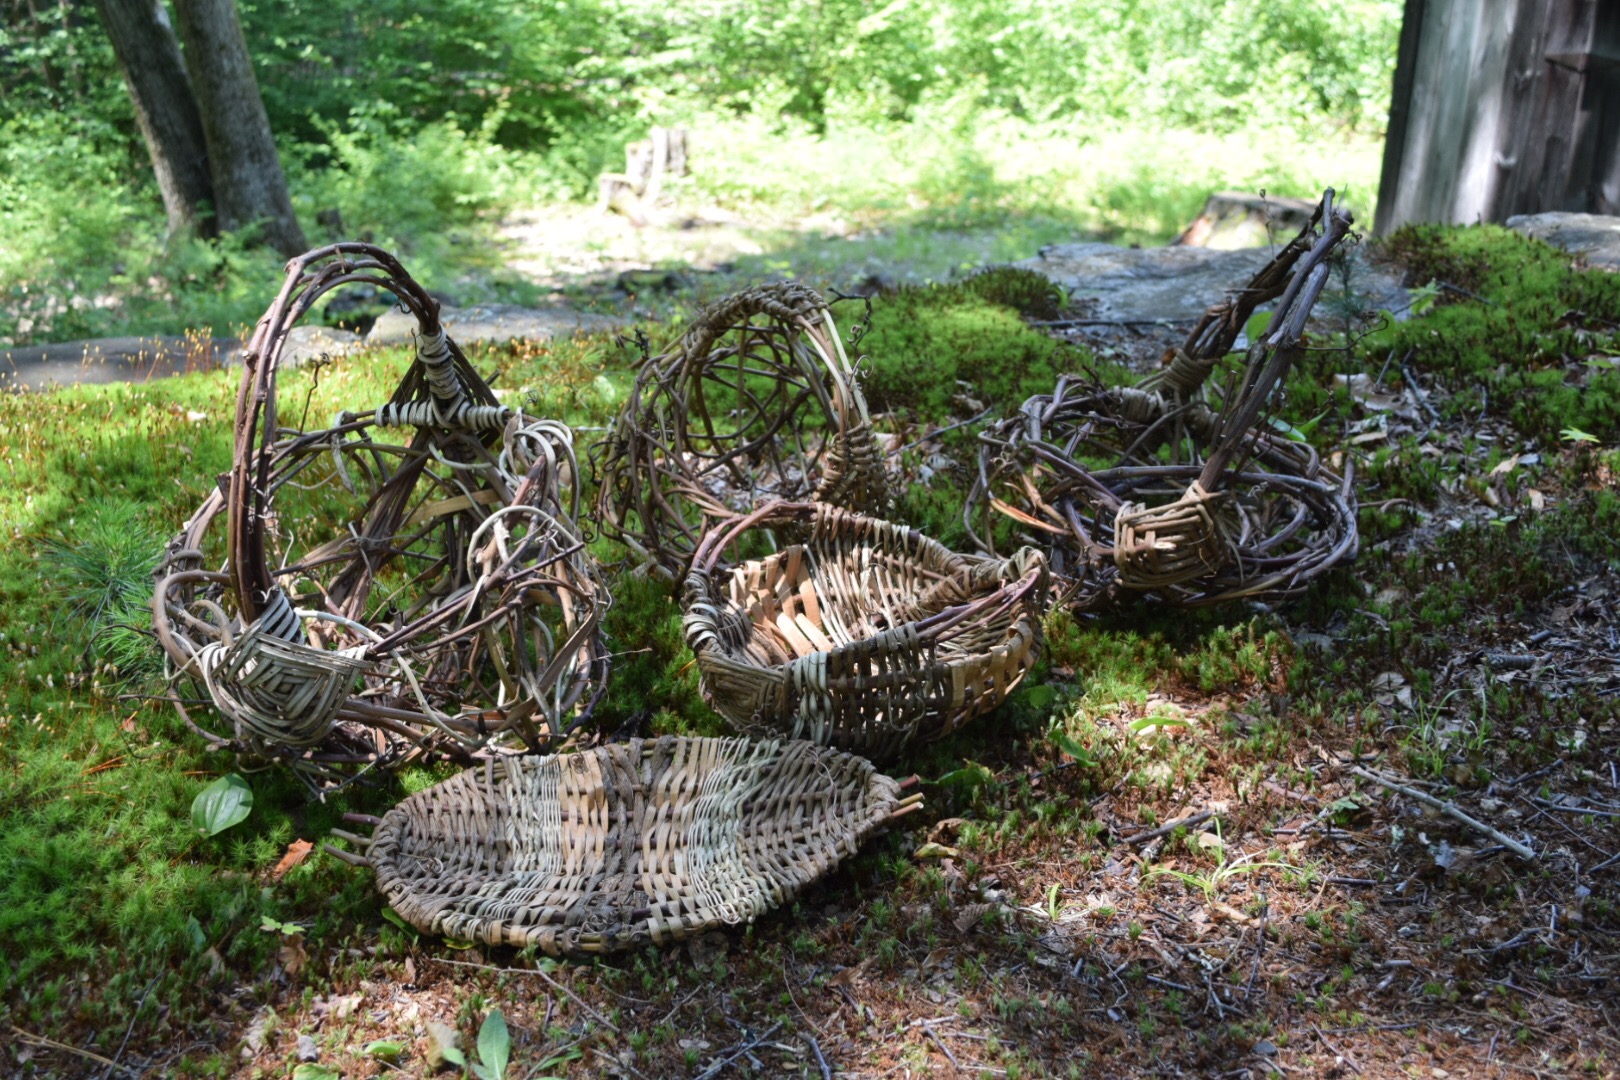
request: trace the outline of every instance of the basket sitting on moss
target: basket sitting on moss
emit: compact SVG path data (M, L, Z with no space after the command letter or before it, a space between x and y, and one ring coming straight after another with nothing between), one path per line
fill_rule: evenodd
M684 588L684 634L697 659L704 699L741 733L802 738L875 757L893 756L914 739L937 739L999 704L1037 661L1048 586L1044 558L1029 547L1006 559L959 555L910 528L818 503L785 503L768 506L706 534L694 557ZM781 530L798 538L773 554L727 566L720 561L727 550L757 542L767 530Z
M1132 387L1106 387L1096 377L1064 376L1051 393L1033 396L1012 416L982 433L978 474L963 517L981 550L995 552L998 525L1010 520L1015 542L1039 545L1075 608L1091 609L1136 603L1143 597L1185 607L1243 599L1274 601L1297 595L1330 567L1355 555L1359 543L1350 471L1341 477L1326 469L1309 443L1261 424L1262 415L1302 348L1306 322L1328 279L1330 257L1353 223L1329 191L1301 233L1234 295L1211 307L1181 347L1169 350L1162 367ZM1213 405L1207 383L1258 305L1274 300L1278 302L1271 323L1250 345L1242 367Z
M535 749L558 745L590 710L608 669L599 626L609 600L578 526L577 466L568 427L504 407L439 324L438 305L386 251L344 242L292 260L285 284L249 344L237 405L233 467L169 546L153 599L154 626L176 674L201 688L225 722L221 731L195 721L181 694L170 694L185 721L210 742L257 760L289 763L314 787L437 752L468 760L484 748ZM391 292L417 319L416 357L389 402L340 414L326 427L304 428L308 404L278 400L278 377L289 331L330 289L355 282Z
M900 796L901 785L858 757L799 742L667 737L613 744L576 754L503 759L473 768L406 799L381 819L349 818L376 826L370 840L338 831L366 855L334 852L348 861L375 867L378 888L403 918L423 932L495 945L535 946L549 954L591 954L681 940L719 927L740 925L775 907L852 855L869 834L920 805L921 795Z
M605 531L623 542L659 575L677 582L704 529L769 501L809 497L869 513L881 513L888 504L883 464L856 374L825 299L808 287L786 282L743 290L704 309L672 349L643 361L626 405L598 450L598 513Z

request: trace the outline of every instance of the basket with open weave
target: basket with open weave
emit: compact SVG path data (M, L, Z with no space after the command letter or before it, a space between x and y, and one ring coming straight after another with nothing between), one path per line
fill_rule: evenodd
M555 746L589 712L607 672L599 625L609 599L578 527L578 468L568 427L505 407L441 328L436 303L386 251L346 242L313 251L290 262L286 282L250 340L237 404L233 466L169 546L153 599L155 629L178 678L201 688L224 724L193 717L177 689L170 696L189 726L213 743L256 761L289 762L311 786L326 786L366 769L440 753L469 760L480 750ZM306 429L276 393L288 332L328 291L353 282L388 291L417 318L416 357L390 400L361 412L340 412L329 427Z
M1095 377L1064 376L1053 392L1029 398L1018 413L981 433L979 472L963 517L980 548L993 553L998 520L1009 519L1018 542L1039 545L1074 607L1094 610L1148 598L1185 607L1245 599L1272 603L1298 594L1330 567L1356 554L1358 538L1350 472L1341 477L1324 467L1311 445L1259 423L1275 391L1302 350L1306 322L1328 279L1329 257L1353 224L1328 190L1306 227L1243 287L1208 310L1181 347L1169 350L1165 364L1133 387L1108 387ZM1248 348L1241 372L1227 383L1218 405L1212 404L1207 383L1259 305L1276 300L1275 315Z
M706 534L694 557L684 588L684 636L695 654L705 700L741 733L802 738L879 758L894 755L912 741L939 738L999 704L1037 661L1048 586L1044 557L1029 547L1005 559L961 555L910 528L820 503L772 504ZM725 565L724 553L759 538L768 529L794 539L773 554Z
M642 361L630 396L606 439L597 448L598 514L605 532L620 539L658 575L677 582L706 527L771 501L811 498L868 513L882 513L888 504L883 462L856 374L826 300L806 286L785 282L742 290L702 310L672 349Z
M381 819L349 818L376 825L369 840L340 830L336 834L364 850L364 856L334 852L348 861L374 867L379 889L396 912L423 932L495 945L535 946L549 954L595 954L653 943L662 944L748 921L775 907L852 855L870 833L920 806L921 795L901 796L901 785L860 758L797 741L665 737L612 744L576 754L505 758L472 768L403 801Z

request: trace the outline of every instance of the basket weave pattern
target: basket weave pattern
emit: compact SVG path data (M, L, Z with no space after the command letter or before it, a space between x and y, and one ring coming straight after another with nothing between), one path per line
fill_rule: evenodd
M745 289L703 310L673 348L643 361L628 400L606 440L598 446L598 513L604 528L662 576L678 581L705 528L769 501L812 498L869 513L882 513L888 503L883 461L855 372L826 301L814 291L791 282Z
M589 954L671 941L748 921L788 899L853 853L868 835L893 817L918 806L920 795L902 800L898 784L861 759L800 742L665 737L614 744L577 754L502 759L467 771L400 803L376 826L367 851L379 888L399 915L424 932L495 945L536 946L549 954Z
M915 739L937 739L999 704L1037 661L1047 587L1044 559L1030 548L1006 560L961 555L909 528L823 504L778 504L706 535L685 583L684 633L697 659L705 700L741 733L806 739L878 757L893 755ZM756 531L775 528L802 533L804 538L767 557L722 567L721 553Z

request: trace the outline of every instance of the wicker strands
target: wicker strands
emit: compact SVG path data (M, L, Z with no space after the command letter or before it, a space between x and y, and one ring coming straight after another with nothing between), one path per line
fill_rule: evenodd
M394 910L420 931L494 945L535 946L549 954L589 954L678 941L722 926L737 926L784 902L852 854L872 831L920 805L921 795L902 798L899 785L860 758L799 742L665 737L614 744L577 754L503 759L475 767L403 801L378 822L370 840L338 833L367 851L363 861L375 868L378 887Z
M883 513L887 503L883 462L855 372L826 301L814 291L790 282L747 289L701 311L673 349L644 361L623 411L598 451L598 511L604 527L661 576L677 582L706 527L771 501L812 498L868 513Z
M1094 378L1064 376L1052 393L1030 398L1021 411L982 434L978 477L963 517L982 550L994 552L997 517L1013 521L1015 534L1042 547L1074 606L1085 609L1133 603L1142 597L1192 607L1240 599L1275 601L1295 595L1333 564L1355 555L1358 543L1351 478L1327 471L1307 442L1290 440L1257 423L1300 349L1307 319L1328 278L1328 257L1352 225L1329 190L1307 227L1244 287L1211 308L1181 346L1169 351L1162 366L1134 387L1106 387ZM1211 405L1205 384L1259 304L1276 300L1276 312L1267 330L1249 347L1242 373L1224 388L1219 408Z
M169 546L153 601L155 628L177 675L200 683L226 725L219 731L194 721L177 693L170 695L189 724L210 741L255 759L291 762L313 787L338 781L345 773L440 752L470 760L479 749L554 747L589 711L608 668L599 628L608 599L578 525L578 468L568 427L504 407L439 325L438 306L388 253L364 244L338 244L293 260L284 286L250 341L236 414L234 466ZM416 359L390 401L360 412L341 412L326 429L303 430L283 424L276 392L281 356L290 329L330 290L352 282L391 292L418 320Z
M797 737L877 757L893 756L913 740L939 738L999 704L1037 660L1048 579L1043 557L1027 548L1007 560L959 555L912 529L823 504L776 504L708 533L695 555L684 589L684 634L696 656L705 700L743 734ZM774 554L727 566L720 561L725 550L751 542L771 528L803 537Z

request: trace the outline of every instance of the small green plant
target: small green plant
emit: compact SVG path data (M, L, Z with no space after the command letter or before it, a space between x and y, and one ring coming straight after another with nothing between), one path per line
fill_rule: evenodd
M1262 869L1269 868L1291 871L1295 869L1289 863L1262 860L1254 861L1259 852L1229 860L1217 818L1215 849L1218 861L1216 867L1208 873L1198 874L1166 867L1154 866L1142 877L1143 885L1159 877L1171 877L1190 887L1196 888L1203 893L1206 904L1214 904L1224 886L1236 877Z
M194 826L203 837L212 837L244 821L250 815L253 805L253 793L246 781L239 775L232 773L221 777L205 787L195 798L191 807L191 819Z
M468 1063L460 1050L453 1047L445 1047L444 1058L453 1064L460 1065L479 1080L505 1080L507 1066L510 1060L511 1038L502 1012L498 1009L492 1009L486 1014L479 1032L477 1045L479 1058L478 1062Z

